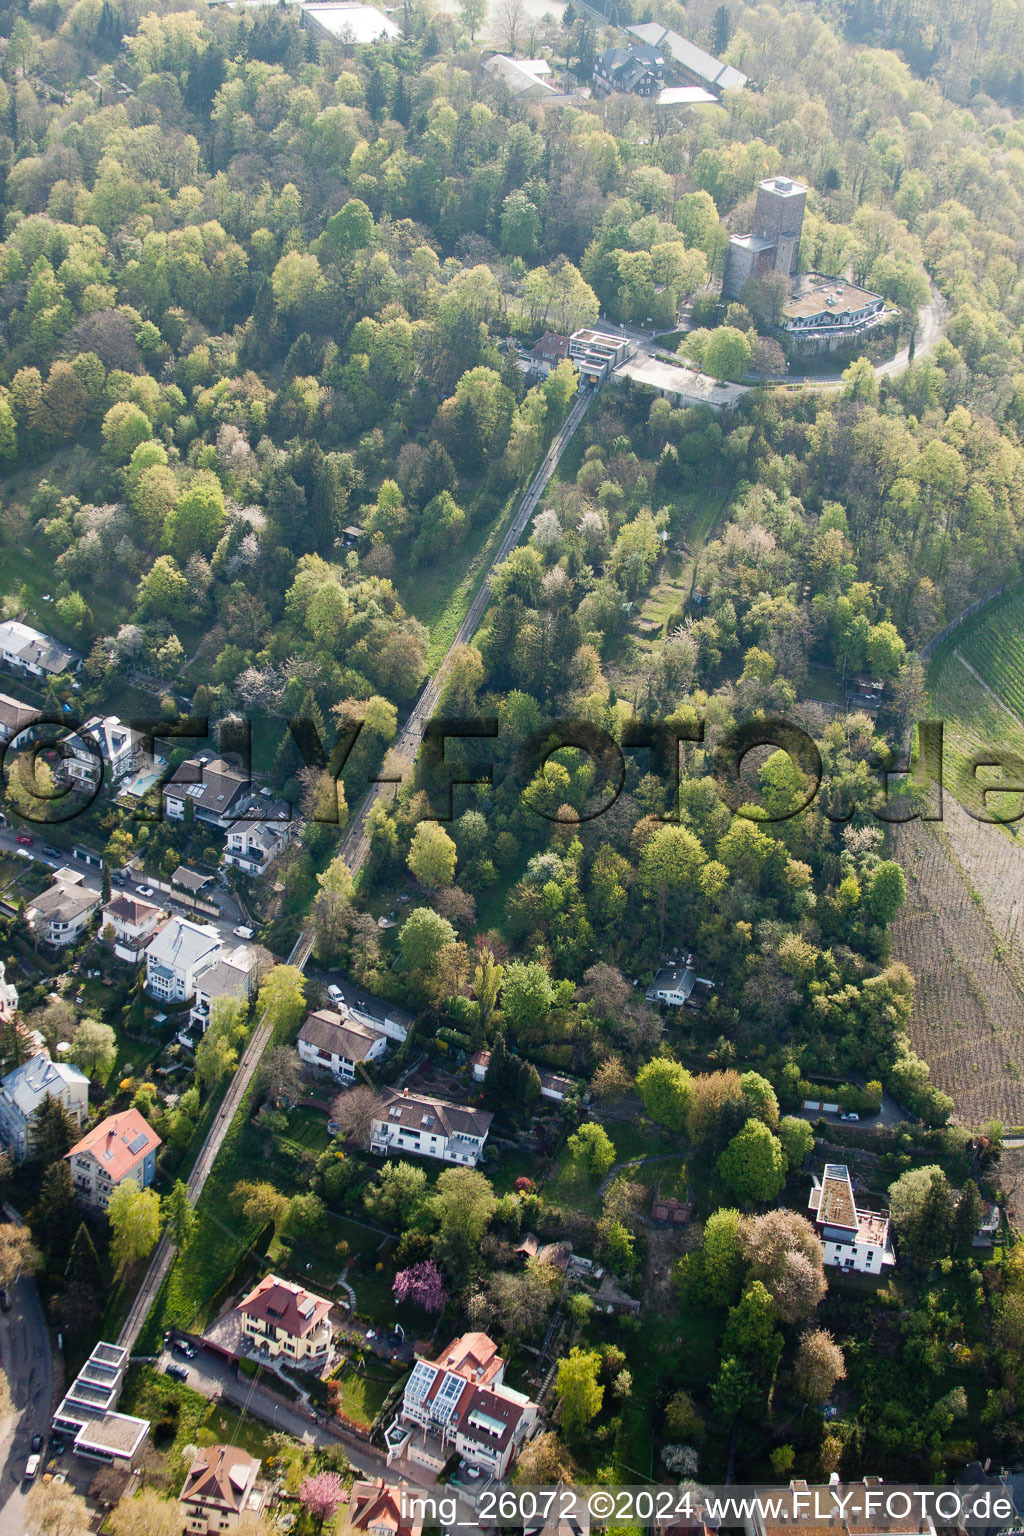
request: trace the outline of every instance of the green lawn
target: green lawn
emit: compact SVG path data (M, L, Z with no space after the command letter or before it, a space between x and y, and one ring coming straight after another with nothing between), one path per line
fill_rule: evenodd
M397 1379L397 1373L380 1374L379 1369L369 1365L365 1372L347 1364L335 1379L341 1387L341 1410L351 1418L369 1427L372 1423Z
M678 1386L705 1389L717 1370L719 1340L725 1313L691 1311L670 1320L649 1320L626 1348L634 1387L621 1412L621 1426L615 1445L616 1480L627 1483L653 1475L653 1448L659 1399Z

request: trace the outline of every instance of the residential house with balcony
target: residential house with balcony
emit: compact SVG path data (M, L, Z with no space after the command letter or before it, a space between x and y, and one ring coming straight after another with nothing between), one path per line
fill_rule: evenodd
M238 820L234 821L228 830L223 860L225 864L237 866L245 875L256 876L262 874L289 843L295 830L291 807L284 801L255 796L241 806Z
M215 927L173 916L150 942L146 949L146 992L165 1002L185 1001L195 994L199 975L219 958L223 949L223 943Z
M384 1155L412 1153L466 1166L475 1166L481 1157L493 1116L490 1112L403 1090L387 1089L380 1097L371 1128L370 1150Z
M454 1452L458 1454L473 1473L500 1480L506 1476L538 1420L538 1408L528 1397L504 1384L505 1363L492 1340L484 1333L469 1333L455 1340L433 1361L419 1359L405 1385L401 1409L385 1435L389 1464L401 1454L432 1471L439 1471Z
M8 1073L0 1082L0 1139L18 1161L30 1155L34 1146L37 1113L48 1098L58 1098L77 1126L81 1126L88 1113L89 1079L79 1068L63 1062L52 1062L44 1049Z
M332 1329L329 1319L331 1303L296 1284L269 1274L243 1300L237 1308L243 1334L256 1353L276 1358L280 1356L298 1363L321 1364L326 1360L332 1342Z
M347 1011L323 1009L310 1013L297 1038L298 1055L304 1064L327 1071L341 1083L349 1085L355 1081L358 1064L378 1059L385 1054L388 1044L387 1036L370 1028Z
M187 1536L215 1536L222 1532L237 1530L242 1514L258 1515L265 1507L268 1490L258 1482L261 1463L238 1446L217 1444L197 1450L179 1496L183 1529Z
M0 623L0 661L20 672L45 680L78 668L82 660L81 653L15 619Z
M70 755L65 759L64 766L69 779L81 784L96 785L105 774L112 789L123 780L138 773L143 766L145 758L143 734L124 725L117 716L95 716L85 722L80 736L69 738ZM95 747L95 751L81 739L84 735Z
M850 1174L846 1165L826 1164L821 1179L814 1177L807 1207L813 1216L823 1246L825 1265L843 1270L877 1275L896 1263L891 1241L889 1214L857 1208Z
M226 832L238 815L242 804L250 798L251 786L249 776L223 758L199 756L184 761L174 772L162 790L165 813L170 820L186 820L186 805L190 803L196 820Z
M130 1179L141 1188L148 1188L155 1178L157 1150L162 1141L138 1110L131 1108L104 1118L65 1154L70 1164L75 1191L82 1203L99 1210L106 1210L111 1194L122 1183Z
M112 930L111 943L115 956L129 963L140 963L147 946L165 917L165 913L157 906L136 896L118 893L101 911L100 937Z
M86 930L90 919L101 905L101 894L85 886L83 873L66 867L55 871L54 883L45 891L30 901L25 911L25 918L38 941L58 948L68 946L76 942Z
M208 1025L213 1005L220 998L229 998L249 1003L255 991L256 983L256 958L252 949L241 944L234 950L220 953L213 963L197 974L195 984L195 998L190 1015L190 1027L200 1035L204 1034Z

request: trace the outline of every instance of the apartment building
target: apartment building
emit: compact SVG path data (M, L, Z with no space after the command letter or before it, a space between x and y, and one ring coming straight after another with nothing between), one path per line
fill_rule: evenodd
M467 1166L475 1166L481 1157L493 1116L490 1112L452 1103L426 1095L388 1089L380 1096L378 1112L372 1121L370 1151L385 1154L416 1154Z
M115 956L129 963L138 963L165 916L161 908L136 896L118 893L101 911L100 938L108 934Z
M457 1453L474 1474L504 1479L537 1422L539 1409L528 1397L504 1385L505 1362L486 1333L469 1333L453 1341L434 1361L419 1359L405 1386L401 1410L385 1435L389 1464L400 1454L433 1471L439 1471L453 1453Z
M195 983L195 999L190 1014L190 1027L197 1028L200 1035L206 1031L214 1003L221 998L228 998L249 1003L254 995L256 984L256 957L251 948L241 945L231 951L221 951L213 963L197 973Z
M228 830L223 859L224 864L237 866L245 874L252 877L263 874L272 862L288 845L294 833L296 824L290 806L283 800L273 800L261 795L252 798L242 804L239 810L239 819L233 822Z
M114 1189L127 1180L131 1180L142 1189L152 1185L156 1171L156 1155L162 1141L138 1110L131 1108L104 1118L65 1154L71 1166L74 1187L78 1198L88 1206L105 1212Z
M117 716L95 716L85 722L81 732L96 746L94 752L78 737L69 738L70 755L65 761L64 766L69 777L79 783L94 785L105 775L113 787L130 775L136 774L144 764L144 735L124 725Z
M249 776L223 758L199 756L187 760L176 769L162 790L165 813L171 820L185 820L186 805L190 803L196 820L213 826L222 831L227 831L240 812L241 805L250 798L251 790Z
M374 1479L354 1481L350 1495L346 1524L339 1528L339 1536L421 1536L423 1525L422 1514L405 1513L407 1506L413 1506L415 1495L403 1499L401 1488L379 1477Z
M90 1460L109 1463L127 1468L149 1432L149 1420L116 1412L116 1406L129 1358L128 1350L117 1344L102 1341L97 1344L54 1414L51 1424L54 1432L70 1438L76 1454Z

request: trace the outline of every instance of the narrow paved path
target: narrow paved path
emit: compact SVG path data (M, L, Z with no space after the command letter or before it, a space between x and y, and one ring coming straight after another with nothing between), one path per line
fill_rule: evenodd
M588 410L595 392L581 389L561 429L557 433L534 476L455 637L432 679L426 684L388 760L404 775L411 769L426 726L440 698L449 673L456 648L470 640L478 628L490 598L490 578L520 540L561 457ZM246 1048L188 1180L188 1190L193 1206L200 1194L235 1115L253 1079L272 1033L271 1026L261 1019ZM165 1235L156 1248L117 1342L132 1352L174 1256L173 1247ZM359 873L370 854L366 823L370 810L392 787L386 784L372 785L362 802L340 850L354 876ZM313 942L312 928L304 928L286 962L302 971L309 960Z

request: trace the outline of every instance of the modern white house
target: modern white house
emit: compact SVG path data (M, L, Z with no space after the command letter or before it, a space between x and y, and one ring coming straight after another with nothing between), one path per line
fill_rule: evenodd
M200 1035L206 1032L213 1004L220 998L233 998L249 1003L254 993L256 984L255 954L244 944L231 951L221 951L211 964L197 973L195 981L195 999L190 1014L190 1024L198 1028Z
M475 1166L481 1157L493 1116L490 1112L403 1090L386 1089L380 1098L371 1128L370 1151L386 1155L411 1153L466 1166Z
M355 1081L358 1064L382 1058L388 1047L387 1036L371 1029L347 1012L324 1009L311 1012L299 1032L297 1040L298 1055L304 1064L327 1071L339 1081L347 1085Z
M0 660L15 669L39 678L49 678L77 668L82 660L81 654L16 619L0 622Z
M95 752L78 737L72 737L69 744L71 754L64 763L69 778L79 783L95 785L105 773L111 787L139 771L144 761L144 736L125 725L115 716L102 717L94 716L83 724L82 731L96 747Z
M249 876L261 875L290 842L295 829L291 808L286 802L257 796L240 806L239 819L232 823L228 831L223 858L224 864L236 866Z
M60 1101L79 1128L88 1114L89 1079L77 1067L61 1062L54 1063L44 1050L12 1070L0 1082L0 1139L19 1162L31 1154L34 1144L37 1112L50 1096Z
M108 1116L91 1129L66 1155L71 1167L74 1188L77 1196L86 1205L104 1211L114 1190L126 1180L131 1180L141 1188L147 1188L155 1180L156 1156L161 1139L138 1110L129 1108L124 1111Z
M101 938L109 929L113 931L112 946L115 956L129 963L137 963L165 917L164 911L153 904L136 896L119 893L102 909L100 927Z
M439 1471L456 1452L475 1476L504 1479L538 1419L538 1407L525 1395L504 1384L505 1363L492 1340L484 1333L469 1333L455 1340L433 1361L419 1359L405 1385L402 1406L385 1436L388 1465L401 1455L433 1471Z
M173 916L146 947L146 991L165 1002L184 1001L195 994L198 976L218 959L223 949L223 943L215 927Z
M76 942L84 932L92 915L101 905L101 894L84 886L84 874L68 867L56 871L53 885L30 902L25 910L26 921L38 940L55 947L64 947Z
M891 1240L889 1213L857 1209L850 1175L846 1164L826 1164L821 1179L814 1177L807 1208L813 1215L823 1247L825 1265L847 1271L878 1275L896 1262Z

